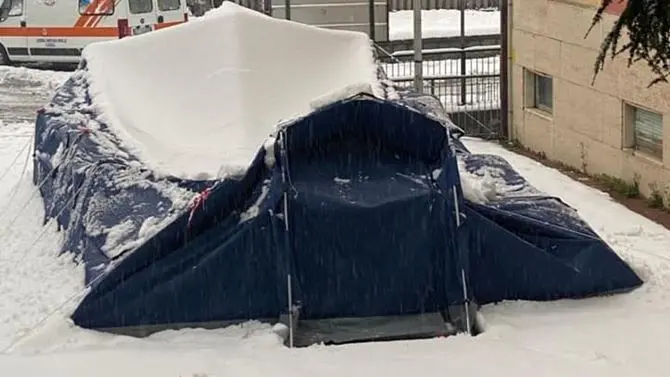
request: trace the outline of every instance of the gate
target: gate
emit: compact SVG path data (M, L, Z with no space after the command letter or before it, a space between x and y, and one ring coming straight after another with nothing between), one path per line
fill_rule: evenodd
M500 111L505 108L506 77L500 73L506 72L503 49L505 38L498 34L493 42L488 38L484 46L476 31L480 25L468 25L469 20L477 20L477 15L467 17L469 12L494 12L504 16L504 1L489 1L497 7L477 10L466 10L467 2L473 0L458 0L461 4L459 8L461 15L460 36L456 36L458 47L427 49L425 43L422 56L424 92L435 96L440 100L449 114L453 122L465 130L467 135L488 139L498 139L506 136L507 127L505 119L506 111ZM414 84L414 51L409 50L392 52L379 48L378 57L388 76L399 88L412 88ZM410 9L412 0L402 0L409 3Z

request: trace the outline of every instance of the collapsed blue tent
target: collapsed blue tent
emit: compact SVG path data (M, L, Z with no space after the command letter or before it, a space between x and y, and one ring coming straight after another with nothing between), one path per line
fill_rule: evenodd
M416 94L394 102L362 95L338 101L281 127L271 148L260 148L254 161L241 176L210 182L156 176L118 143L116 137L90 108L90 99L75 95L87 87L85 74L75 74L59 91L48 108L37 116L36 129L35 181L44 199L46 218L55 218L66 234L62 252L73 252L86 267L86 280L91 289L71 316L77 325L88 328L141 334L169 327L221 325L252 319L275 321L286 315L310 332L304 342L353 340L342 334L317 335L338 326L376 326L380 334L365 333L367 338L383 338L380 320L425 316L394 336L398 338L447 332L444 322L458 322L455 308L463 308L460 329L472 331L470 303L483 304L511 299L544 300L585 297L634 289L643 282L565 203L535 191L502 158L471 154L453 135L455 129L417 106ZM485 204L464 200L457 160L461 158L467 174L476 174L484 165L496 168L505 182L524 189L522 196L511 192ZM441 323L425 331L416 328L426 325L426 317ZM195 206L185 207L177 202L196 196ZM161 230L147 235L147 218ZM112 254L109 244L111 238L117 246Z

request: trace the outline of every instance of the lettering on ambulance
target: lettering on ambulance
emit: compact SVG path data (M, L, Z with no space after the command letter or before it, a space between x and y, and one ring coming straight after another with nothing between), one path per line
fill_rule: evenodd
M42 44L46 47L50 47L52 48L60 46L62 46L68 43L68 40L65 38L38 38L34 41L38 44Z

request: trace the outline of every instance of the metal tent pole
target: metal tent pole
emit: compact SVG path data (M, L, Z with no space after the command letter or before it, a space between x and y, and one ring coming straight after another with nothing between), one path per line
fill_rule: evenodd
M469 334L473 333L472 332L472 328L470 314L469 296L468 291L467 281L463 258L459 258L461 259L461 277L462 283L464 304L464 308L466 327ZM452 192L453 190L455 212L456 218L456 226L457 230L461 226L460 211L458 199L457 187L453 185Z
M294 348L294 333L296 322L294 316L296 313L296 308L293 303L292 271L290 257L291 259L289 233L290 228L289 223L290 220L289 215L289 180L287 148L286 132L282 130L279 134L280 145L281 171L282 180L284 187L283 199L284 235L285 249L287 253L286 268L287 275L286 279L287 285L287 305L288 315L289 337L289 347Z
M287 276L287 288L288 302L288 306L289 338L289 348L293 348L294 344L294 335L293 312L293 308L292 301L293 303L292 290L291 276L290 272Z

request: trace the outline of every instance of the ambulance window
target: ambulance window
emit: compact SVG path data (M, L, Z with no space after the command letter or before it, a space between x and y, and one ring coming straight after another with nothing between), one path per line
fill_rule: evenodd
M11 8L9 14L9 16L18 16L22 15L23 5L23 0L7 0L11 2Z
M0 22L4 21L8 17L21 16L23 12L23 0L0 0Z
M158 6L160 11L172 11L180 9L180 0L158 0Z
M93 1L91 0L79 0L79 13L83 15L110 15L114 14L114 2L105 2L97 3L97 5L92 5Z
M148 13L153 11L153 0L129 0L129 9L132 14L135 14Z

